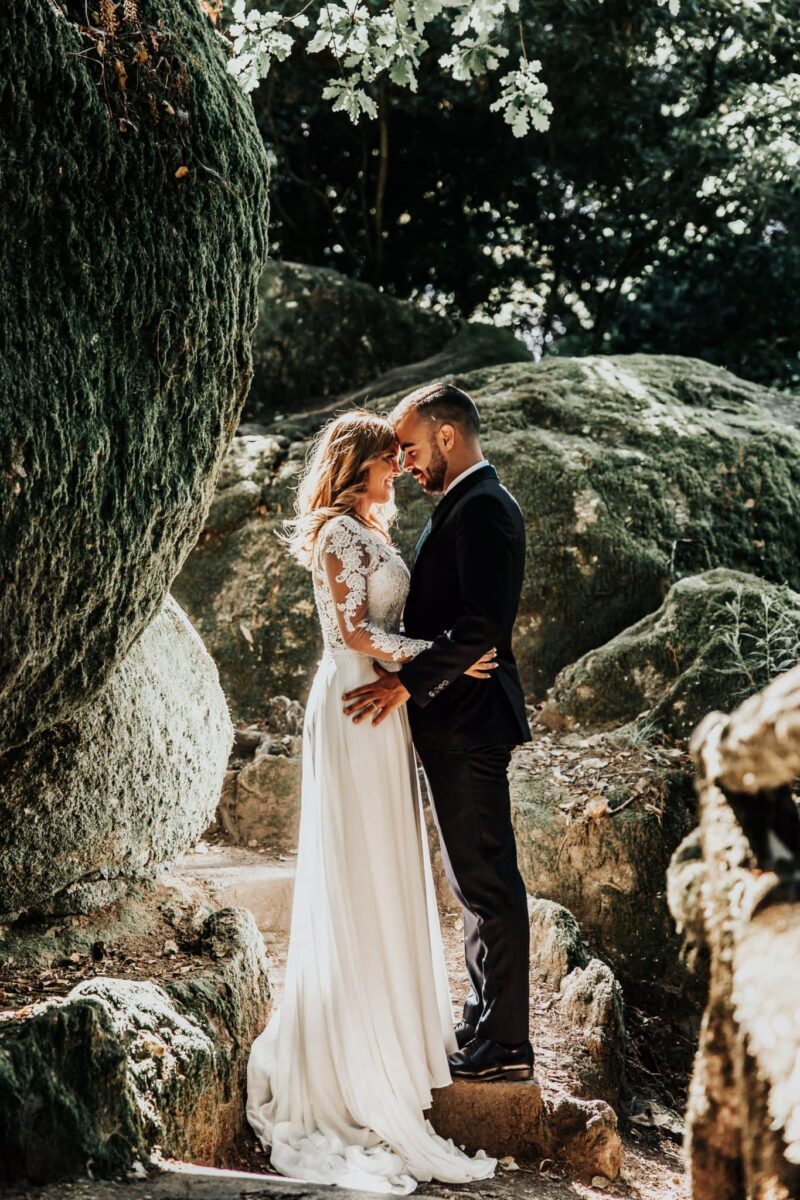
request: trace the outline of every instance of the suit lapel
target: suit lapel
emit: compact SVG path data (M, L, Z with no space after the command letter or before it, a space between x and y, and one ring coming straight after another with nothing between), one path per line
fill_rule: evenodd
M437 505L425 526L416 545L412 562L412 566L416 567L423 548L430 542L431 537L446 515L460 498L464 496L474 485L488 478L497 479L497 472L488 462L485 467L475 471L444 496Z

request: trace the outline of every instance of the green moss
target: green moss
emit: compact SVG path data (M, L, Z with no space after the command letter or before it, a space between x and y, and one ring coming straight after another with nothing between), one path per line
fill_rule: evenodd
M115 92L113 80L100 81L95 46L57 6L24 0L0 31L0 54L15 67L0 78L4 201L0 227L0 474L0 539L3 549L0 597L0 749L18 744L92 698L157 611L174 576L197 537L211 498L215 473L234 430L251 375L250 335L256 318L256 286L266 254L266 158L249 103L227 73L221 42L195 0L139 0L141 21L155 30L179 88L168 113L157 85L155 112L131 72L125 100ZM119 49L113 37L105 49L109 71ZM119 125L126 104L131 125Z
M550 707L572 724L576 722L585 728L609 728L640 717L647 724L684 740L708 711L730 711L736 704L765 685L774 675L793 666L800 652L800 594L744 573L720 569L679 580L658 610L564 670L555 681Z

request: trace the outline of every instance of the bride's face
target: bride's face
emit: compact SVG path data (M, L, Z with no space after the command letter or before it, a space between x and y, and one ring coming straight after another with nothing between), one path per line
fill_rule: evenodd
M392 499L394 488L394 481L401 472L399 461L399 448L395 447L383 454L369 465L365 486L366 499L370 505L384 505Z

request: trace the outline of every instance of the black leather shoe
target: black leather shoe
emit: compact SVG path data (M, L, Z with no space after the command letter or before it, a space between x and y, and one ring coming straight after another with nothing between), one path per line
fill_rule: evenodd
M527 1080L533 1078L534 1054L530 1041L509 1048L490 1040L477 1037L448 1059L453 1078L466 1079L485 1082Z
M459 1051L475 1038L475 1026L463 1019L454 1026L454 1030Z

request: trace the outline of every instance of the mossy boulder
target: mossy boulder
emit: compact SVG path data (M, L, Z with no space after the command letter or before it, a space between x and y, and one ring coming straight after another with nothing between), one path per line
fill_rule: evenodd
M531 697L542 696L561 669L660 607L675 578L722 566L800 588L800 433L794 428L790 401L706 363L675 357L635 355L499 365L452 377L475 398L482 416L485 452L523 508L528 530L528 558L515 644L524 683ZM264 697L279 692L305 700L320 646L309 575L289 560L274 534L289 513L310 434L327 413L275 425L273 433L237 438L229 453L209 521L175 585L175 593L190 614L219 666L223 684L238 721L258 720ZM410 477L398 481L399 516L394 535L408 558L432 506ZM374 400L375 407L386 411L402 392Z
M250 104L228 72L221 38L196 0L147 0L126 10L112 4L91 24L82 0L56 4L23 0L0 29L2 60L15 65L0 78L3 205L0 220L0 393L0 539L3 549L0 595L0 751L20 744L92 700L156 613L203 524L221 459L233 434L251 377L251 333L257 316L256 287L267 253L267 160Z
M563 980L558 1000L559 1014L573 1026L574 1035L569 1041L575 1069L580 1081L579 1094L608 1100L611 1104L617 1104L624 1084L627 1046L622 989L608 965L595 958L584 965L578 966Z
M273 260L266 266L259 284L259 317L253 345L255 373L245 410L246 420L258 420L277 413L291 412L358 387L393 366L429 356L440 350L456 331L452 321L405 301L401 301L329 269Z
M586 655L560 672L541 718L548 723L570 728L609 728L640 718L677 738L686 739L708 711L727 711L766 684L772 677L794 665L800 655L800 594L741 572L719 569L681 579L671 588L662 606L604 645Z
M685 752L647 743L638 745L615 733L585 739L574 733L552 733L534 724L532 742L514 752L510 772L512 811L520 870L530 895L555 902L571 912L592 953L611 964L620 981L643 1001L663 987L684 988L687 975L679 962L680 942L667 909L666 872L673 852L697 822L691 765Z
M0 915L7 919L23 912L82 912L106 902L125 891L132 880L153 878L162 865L192 846L213 819L234 734L214 664L179 605L170 597L100 693L72 719L61 722L0 758Z
M6 1018L0 1027L0 1181L46 1182L88 1172L102 1176L115 1175L145 1161L157 1146L165 1156L213 1166L233 1165L242 1149L245 1129L244 1098L247 1059L252 1042L264 1026L269 1011L270 991L263 943L251 915L241 908L214 912L201 928L194 964L185 975L158 982L100 976L80 983L63 998L44 1001Z

